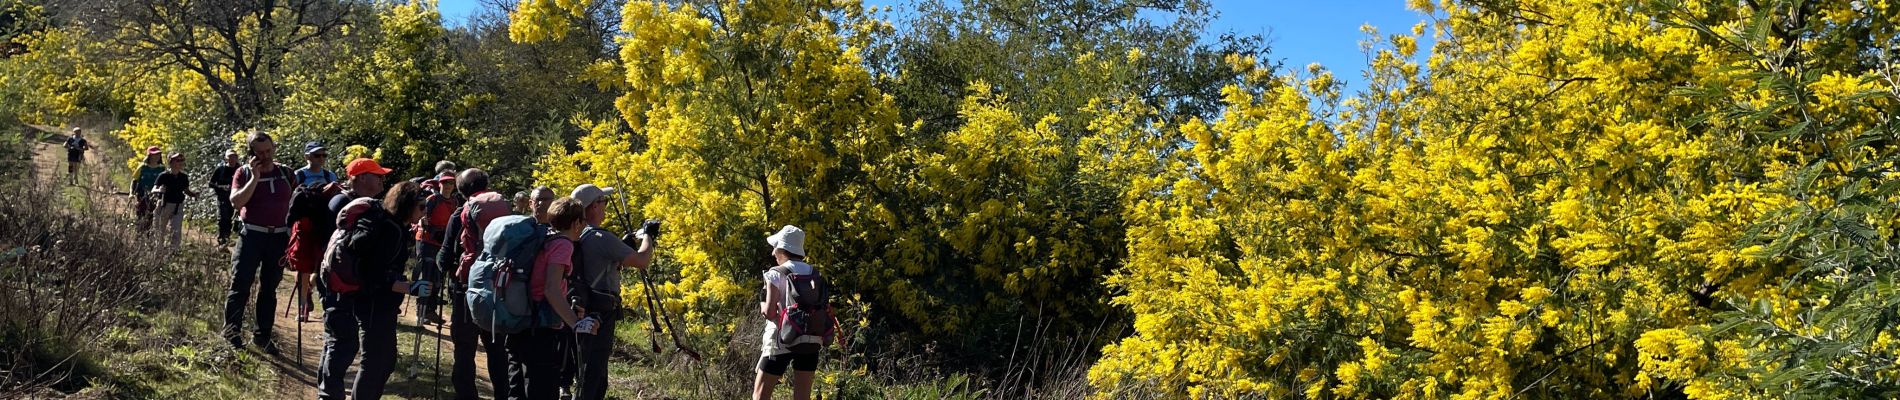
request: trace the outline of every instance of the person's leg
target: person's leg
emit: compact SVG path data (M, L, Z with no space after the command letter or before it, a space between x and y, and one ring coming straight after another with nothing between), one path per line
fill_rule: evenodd
M217 200L218 208L218 242L221 246L227 244L234 229L233 220L234 209L228 198L220 194Z
M607 387L609 359L616 341L615 328L620 317L618 312L603 312L601 318L599 332L593 335L580 335L579 364L578 371L579 389L576 398L580 400L604 400Z
M238 249L233 256L233 277L227 290L224 308L224 317L223 336L235 347L242 347L243 343L239 335L245 308L249 300L251 287L261 263L260 237L264 234L244 229L240 234Z
M326 296L323 300L325 311L323 318L324 328L324 344L320 359L317 381L317 387L319 399L344 399L346 386L344 381L352 362L356 357L360 348L359 336L360 326L357 314L358 304L353 296Z
M377 294L367 308L366 318L363 322L363 355L362 367L354 386L354 397L361 399L378 399L382 397L387 382L393 371L398 350L397 339L397 312L403 299L400 295L388 294Z
M790 364L791 358L786 355L761 357L757 369L758 373L755 378L753 400L770 400L773 394L772 392Z
M182 203L166 203L160 207L158 215L162 217L164 223L163 227L168 234L168 244L170 250L176 251L180 244L182 233Z
M505 391L501 388L497 388L496 399L524 400L528 399L525 385L526 381L527 367L521 363L528 359L527 354L532 350L528 343L527 332L499 336L498 341L502 346L502 353L508 355L506 366L507 376L503 379L507 383Z
M561 347L558 342L571 334L564 332L541 329L534 329L527 333L510 336L511 360L524 369L523 379L525 399L548 400L558 399L562 382ZM519 345L513 343L517 339L523 339Z
M259 284L255 310L254 344L264 346L266 351L274 351L275 347L271 342L275 318L273 314L277 301L276 292L284 270L277 262L286 254L288 243L288 233L271 233L258 235L260 239Z
M475 358L481 338L472 320L466 304L465 292L452 288L449 297L451 308L451 319L449 328L452 346L451 377L453 398L460 400L470 400L478 398Z
M511 368L514 364L506 347L506 337L482 332L483 349L486 353L490 377L497 399L505 398L519 393L523 384L517 379L517 375L511 374Z
M140 232L148 232L152 223L152 216L153 206L149 200L149 196L141 194L138 198L135 210L137 213L136 219L137 223L137 230Z
M793 355L792 369L794 370L792 382L793 400L810 400L815 372L819 359L819 353Z

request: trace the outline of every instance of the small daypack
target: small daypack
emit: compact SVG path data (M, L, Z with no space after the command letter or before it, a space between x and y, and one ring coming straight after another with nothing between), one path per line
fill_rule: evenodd
M534 262L547 238L547 228L528 216L513 215L496 218L483 230L482 251L469 269L466 298L472 320L483 330L498 334L510 334L522 332L537 323L529 288Z
M810 275L794 274L793 270L786 266L773 267L773 270L788 278L793 301L784 305L779 315L777 336L780 343L789 346L796 344L797 339L806 336L821 337L826 344L832 340L834 323L830 302L830 284L814 269Z
M353 293L361 290L363 283L360 269L360 257L355 253L356 245L383 245L371 243L362 243L369 235L369 230L374 228L381 220L388 217L379 200L364 198L354 200L343 208L348 209L361 203L366 205L364 209L348 226L340 227L333 233L319 271L324 289L331 293Z
M341 184L332 183L313 187L295 186L286 225L291 228L289 244L285 255L287 268L297 272L313 272L323 260L332 235L335 230L335 212L329 209L328 201L341 192Z

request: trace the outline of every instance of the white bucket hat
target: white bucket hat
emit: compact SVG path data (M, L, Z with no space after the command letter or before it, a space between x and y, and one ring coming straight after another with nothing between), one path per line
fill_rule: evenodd
M805 232L796 226L786 225L779 232L768 237L766 240L774 249L781 249L798 256L802 257L806 255L804 247L805 236Z

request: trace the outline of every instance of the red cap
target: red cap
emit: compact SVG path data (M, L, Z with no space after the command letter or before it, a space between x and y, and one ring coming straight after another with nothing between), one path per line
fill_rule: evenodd
M346 168L346 172L348 176L353 177L363 174L368 173L380 175L388 175L392 170L381 166L374 160L365 158L361 158L351 161Z
M160 147L156 146L151 146L146 149L146 155L157 155L162 153Z

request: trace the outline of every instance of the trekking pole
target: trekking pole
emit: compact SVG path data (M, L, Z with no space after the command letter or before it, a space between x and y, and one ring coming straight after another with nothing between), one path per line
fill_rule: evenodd
M433 356L434 360L434 365L431 386L431 398L435 399L439 398L440 368L441 361L440 356L441 345L445 335L438 334ZM438 327L445 326L438 323Z
M416 322L415 331L416 338L415 338L411 353L419 357L420 353L420 343L425 332L424 323L423 312L421 311L423 298L420 296L415 296L412 303L415 307L417 313L415 318ZM407 371L407 378L412 380L417 377L417 373L418 363L412 363Z
M659 304L659 311L661 320L665 322L666 326L675 345L679 351L685 354L694 361L701 361L700 355L685 345L681 339L679 331L674 326L669 313L665 308L663 302L659 302L656 297L655 301ZM657 291L648 274L643 274L643 280L648 289L648 293L656 293Z
M644 290L644 299L643 303L647 308L647 314L649 317L649 342L652 350L656 355L662 351L658 341L660 335L659 328L660 323L656 315L655 298L651 290ZM609 203L614 205L616 214L620 217L622 221L631 221L630 216L625 209L630 207L619 201ZM644 279L644 269L641 273Z

